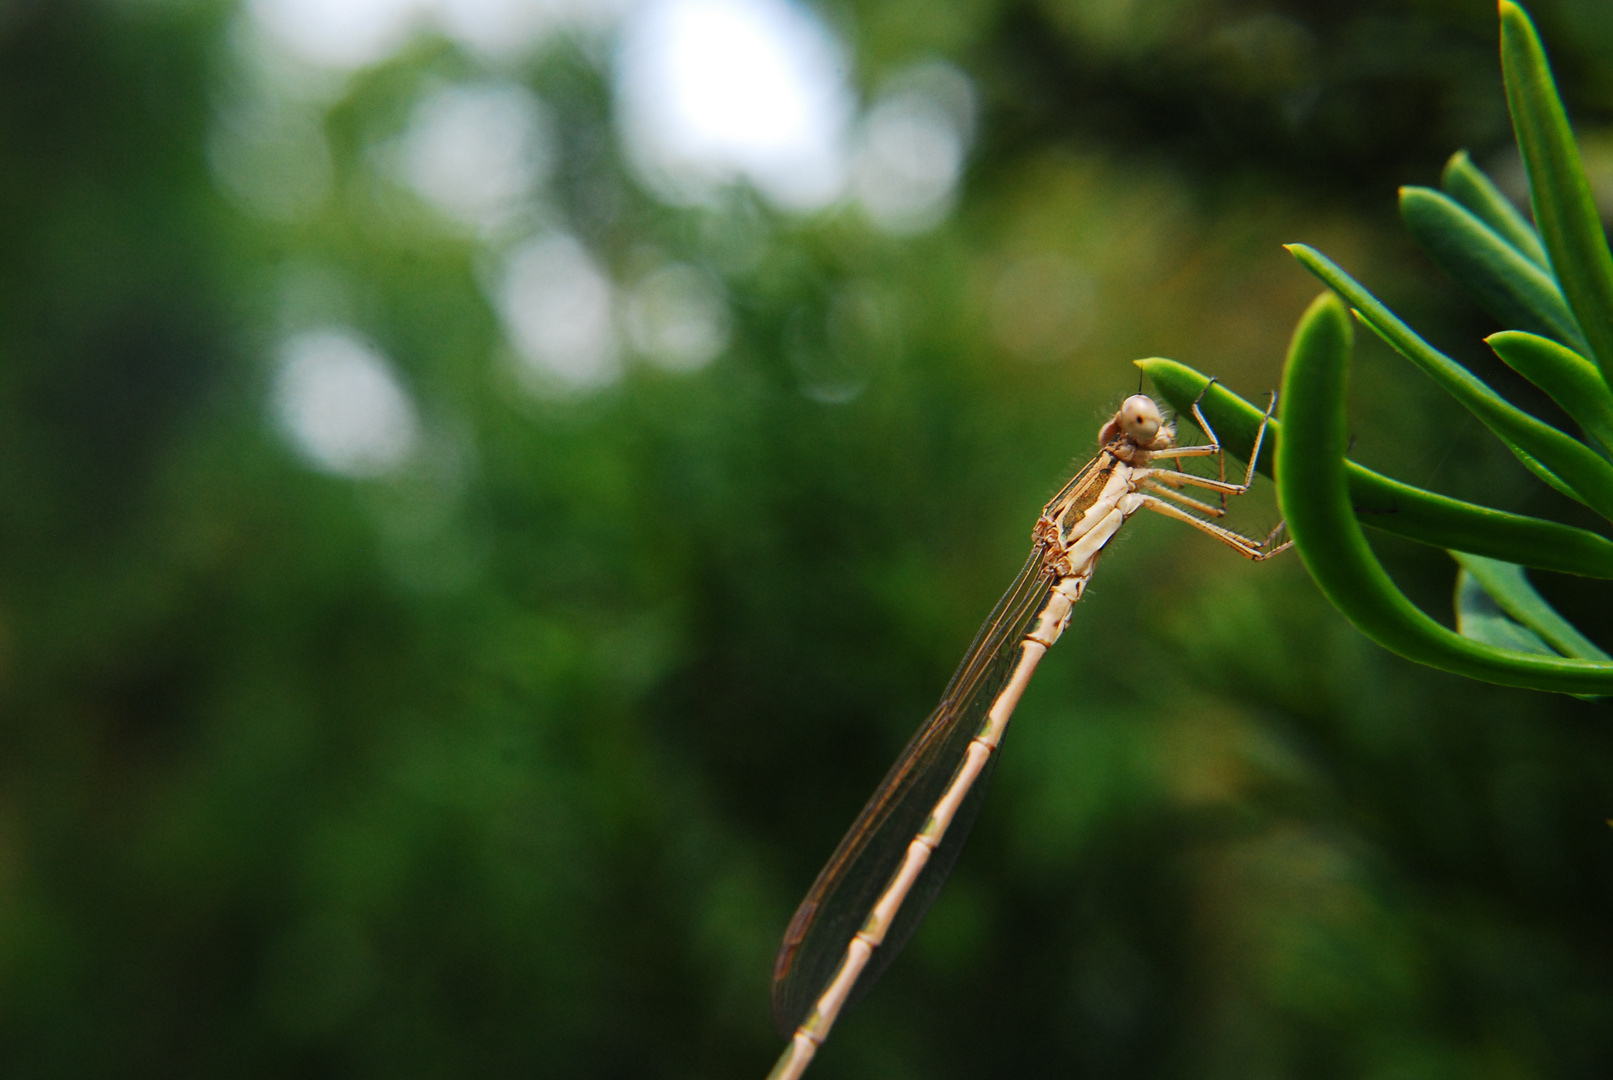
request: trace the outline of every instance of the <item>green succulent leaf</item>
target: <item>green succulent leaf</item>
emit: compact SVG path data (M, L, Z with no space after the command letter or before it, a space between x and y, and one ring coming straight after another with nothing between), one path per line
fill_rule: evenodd
M1466 638L1507 650L1550 656L1558 655L1537 633L1509 617L1479 581L1465 569L1458 569L1454 605L1457 631Z
M1259 470L1276 476L1279 499L1296 549L1324 594L1367 636L1405 657L1477 680L1585 696L1613 692L1613 659L1562 618L1529 583L1524 566L1606 577L1613 541L1586 530L1453 500L1389 479L1347 461L1346 383L1354 336L1349 311L1485 422L1522 463L1550 486L1613 520L1613 466L1590 447L1516 407L1451 358L1431 346L1343 269L1307 245L1289 245L1290 252L1333 290L1312 303L1295 332L1284 374L1280 419L1270 424ZM1452 156L1442 178L1445 193L1415 186L1401 189L1401 211L1407 227L1436 263L1512 329L1486 339L1503 360L1552 396L1588 435L1613 452L1613 281L1613 264L1543 52L1526 15L1508 0L1500 0L1508 96L1529 173L1539 234L1463 151ZM1366 542L1363 524L1447 548L1458 562L1455 631L1427 616L1396 588ZM1247 456L1263 412L1183 365L1159 358L1138 362L1180 414L1198 407L1229 452Z
M1613 658L1594 644L1558 613L1535 589L1528 579L1523 566L1452 550L1451 554L1461 568L1460 579L1470 579L1487 597L1496 610L1556 653L1581 659L1607 661ZM1464 596L1463 587L1458 584L1458 629L1473 638L1461 625ZM1476 613L1483 605L1469 597Z
M1433 348L1367 290L1320 252L1301 243L1287 248L1321 280L1339 293L1355 310L1358 316L1393 348L1424 371L1480 419L1532 471L1565 495L1580 499L1603 516L1613 520L1613 467L1586 445L1513 406L1454 360Z
M1592 437L1609 451L1613 451L1613 396L1595 366L1581 355L1545 337L1520 331L1503 331L1486 338L1486 342L1505 363L1547 394Z
M1591 694L1613 692L1613 663L1541 656L1475 642L1436 622L1417 608L1394 585L1368 545L1353 504L1345 455L1348 438L1344 401L1353 336L1346 308L1334 294L1326 293L1312 303L1295 332L1285 369L1280 406L1285 436L1276 453L1278 496L1297 550L1322 592L1368 637L1409 659L1483 681L1572 694Z
M1547 570L1603 579L1613 578L1613 541L1590 531L1552 521L1497 510L1426 491L1347 461L1345 465L1351 503L1363 525L1419 542ZM1236 457L1246 461L1264 411L1193 368L1170 359L1152 358L1136 362L1179 415L1187 416L1196 400L1223 446ZM1283 436L1281 423L1273 418L1268 427L1257 470L1269 477Z
M1426 188L1408 186L1400 190L1400 211L1408 230L1439 267L1467 291L1504 326L1545 335L1586 354L1590 351L1554 279L1482 220L1445 194Z
M1550 264L1538 234L1530 223L1488 176L1474 164L1465 150L1459 150L1450 158L1442 174L1441 185L1446 193L1484 222L1519 252L1545 271L1550 272Z
M1535 220L1562 291L1588 342L1592 356L1607 382L1613 370L1613 262L1562 102L1558 95L1541 42L1527 14L1510 0L1500 0L1502 65L1507 96L1517 138L1529 180Z

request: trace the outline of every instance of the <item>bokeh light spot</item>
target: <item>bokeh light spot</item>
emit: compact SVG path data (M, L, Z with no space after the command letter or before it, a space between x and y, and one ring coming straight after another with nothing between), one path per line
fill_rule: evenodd
M540 391L594 389L615 382L622 371L614 327L614 286L577 239L558 233L532 239L511 253L498 286L496 303L511 343Z
M352 477L377 476L393 470L408 459L418 440L418 423L413 405L383 355L345 328L328 328L298 334L288 339L281 348L273 401L275 419L303 457L321 471Z
M425 6L418 0L248 0L248 9L254 20L280 47L304 62L328 69L356 69L386 58L406 42Z
M421 99L399 147L399 168L409 186L446 216L488 230L512 218L552 166L553 155L552 123L542 101L523 87L507 81L447 86Z
M854 170L854 191L872 223L890 233L905 234L920 232L940 222L952 206L973 129L975 105L973 88L967 77L950 65L938 62L921 65L890 81L861 124Z
M334 171L319 115L300 103L286 100L241 101L220 109L215 115L208 137L208 159L215 182L256 215L275 221L302 221L318 210L330 193Z
M656 0L627 22L618 56L617 93L621 130L629 157L652 188L678 202L708 201L716 187L742 178L753 182L773 203L794 210L820 209L839 198L846 178L846 133L853 109L841 51L826 29L803 9L782 0Z

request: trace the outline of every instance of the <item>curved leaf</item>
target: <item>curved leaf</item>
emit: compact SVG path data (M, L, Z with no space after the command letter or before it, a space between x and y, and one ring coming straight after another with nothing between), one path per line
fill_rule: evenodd
M1613 451L1613 396L1595 366L1581 355L1544 337L1520 331L1502 331L1484 339L1504 362L1546 393L1593 438L1606 448Z
M1613 467L1589 447L1512 405L1455 361L1432 347L1347 273L1315 249L1300 243L1286 246L1310 271L1341 295L1356 311L1358 316L1394 348L1428 374L1474 414L1541 478L1571 497L1577 497L1606 518L1613 519Z
M1400 209L1405 225L1432 260L1506 327L1535 332L1587 353L1588 347L1553 278L1477 217L1445 194L1426 188L1411 186L1400 188Z
M1446 193L1488 225L1514 248L1542 269L1550 273L1550 264L1537 232L1511 201L1471 160L1466 150L1458 150L1448 161L1441 178L1441 186Z
M1311 304L1296 330L1285 368L1280 406L1285 432L1276 457L1278 496L1297 549L1323 594L1359 629L1380 644L1412 660L1483 681L1565 693L1606 693L1613 689L1613 663L1538 656L1476 643L1432 620L1399 592L1370 549L1352 505L1344 456L1348 440L1344 404L1348 365L1353 339L1349 318L1340 299L1328 292Z
M1350 462L1345 462L1351 501L1362 524L1412 540L1542 569L1595 578L1613 578L1613 542L1590 531L1552 521L1496 510L1420 489ZM1247 460L1263 411L1192 368L1164 357L1135 361L1179 415L1187 416L1197 400L1223 445L1236 457ZM1273 418L1266 433L1258 469L1269 477L1282 436L1282 424Z
M1613 262L1576 145L1541 42L1526 12L1510 0L1500 0L1502 67L1508 102L1529 181L1535 220L1562 291L1583 332L1605 381L1613 380Z
M1472 578L1493 601L1499 610L1562 655L1589 660L1613 660L1611 656L1594 644L1565 619L1534 589L1521 566L1507 562L1479 557L1459 552L1450 552L1465 574Z
M1511 618L1474 575L1464 568L1459 568L1456 581L1454 606L1457 631L1464 637L1486 644L1509 650L1549 656L1558 655L1539 634Z

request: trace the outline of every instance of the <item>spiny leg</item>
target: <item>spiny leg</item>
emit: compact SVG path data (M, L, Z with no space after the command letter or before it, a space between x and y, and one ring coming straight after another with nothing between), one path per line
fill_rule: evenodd
M1221 506L1225 510L1225 494L1241 494L1247 491L1252 483L1264 438L1276 401L1276 395L1274 391L1263 414L1248 461L1245 477L1241 485L1232 485L1215 489L1223 491ZM1223 452L1217 436L1200 408L1200 403L1216 380L1213 376L1195 400L1191 408L1194 419L1210 440L1210 446L1218 456L1219 480L1226 485Z
M1261 545L1263 549L1268 549L1275 538L1286 530L1286 520L1282 520L1268 533L1267 537L1263 540ZM1283 550L1292 545L1293 541L1289 539L1279 548L1273 550L1273 555L1278 550Z
M1277 393L1273 390L1259 425L1251 453L1248 460L1244 484L1245 489L1251 486L1258 462L1265 434L1276 403Z
M1185 522L1216 538L1252 560L1261 561L1291 546L1292 540L1273 548L1272 543L1285 528L1287 522L1279 522L1262 541L1256 541L1199 517L1164 500L1168 499L1192 508L1209 517L1225 516L1227 495L1243 495L1251 489L1264 439L1276 401L1276 393L1272 394L1258 427L1242 484L1225 480L1224 448L1200 406L1202 400L1216 380L1212 376L1191 406L1192 415L1211 442L1205 446L1175 447L1155 452L1153 457L1177 459L1215 455L1218 463L1218 477L1213 479L1177 470L1155 468L1140 471L1137 477L1145 491L1143 504L1158 512ZM1207 489L1219 494L1219 508L1176 491L1184 485Z
M1274 548L1266 547L1283 528L1282 523L1269 534L1265 541L1256 541L1218 525L1200 518L1173 504L1150 494L1142 493L1143 505L1152 510L1165 516L1187 523L1232 548L1253 561L1263 561L1287 549L1294 541L1288 540Z
M1241 495L1247 493L1249 487L1234 482L1224 481L1176 470L1150 468L1145 470L1139 470L1132 475L1142 482L1153 480L1174 487L1185 485L1206 489L1224 495Z
M1225 483L1224 455L1218 438L1199 407L1201 401L1218 379L1212 375L1192 404L1191 411L1197 424L1210 440L1210 444L1215 450L1218 460L1218 479ZM1225 510L1225 498L1223 494L1221 509Z

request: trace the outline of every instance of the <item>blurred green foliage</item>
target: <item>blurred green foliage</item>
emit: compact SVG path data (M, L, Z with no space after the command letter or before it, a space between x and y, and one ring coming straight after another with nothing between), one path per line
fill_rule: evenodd
M8 1076L760 1076L778 1050L765 993L772 954L794 903L945 680L1026 549L1034 513L1134 379L1133 356L1173 355L1254 398L1274 384L1289 328L1314 286L1277 245L1302 236L1362 271L1411 323L1533 413L1566 420L1476 343L1495 324L1436 278L1397 229L1393 186L1432 179L1458 144L1505 181L1507 128L1489 7L1438 0L1265 4L1211 0L895 0L825 6L864 89L913 61L941 54L972 75L982 97L980 132L958 208L932 233L890 238L847 209L794 218L741 190L709 209L664 206L625 172L613 130L608 47L562 35L508 71L547 103L557 130L552 210L618 278L670 256L720 274L734 317L729 349L704 371L677 375L631 359L621 382L588 396L533 396L514 378L486 292L482 245L379 174L377 155L425 87L482 75L481 60L430 36L344 82L315 116L329 177L304 198L292 174L256 204L221 179L217 134L252 78L236 11L182 0L13 0L0 10L0 1062ZM1289 559L1256 568L1160 520L1115 549L1023 706L971 847L912 948L837 1031L813 1076L1592 1077L1613 1064L1613 861L1606 706L1475 685L1395 659L1355 634ZM348 480L309 469L270 419L276 341L319 321L351 324L392 360L419 413L425 451L385 478ZM1539 485L1431 384L1364 340L1352 394L1359 460L1437 491L1593 527L1588 515ZM1533 5L1597 183L1607 184L1613 97L1613 19L1599 0ZM1390 542L1379 553L1424 610L1447 611L1454 569L1441 551ZM1594 640L1613 640L1602 586L1536 574L1545 595Z

